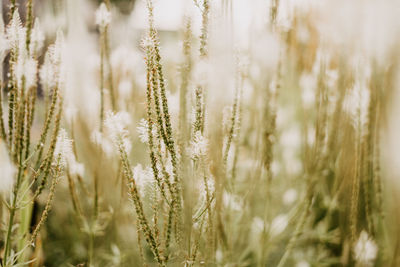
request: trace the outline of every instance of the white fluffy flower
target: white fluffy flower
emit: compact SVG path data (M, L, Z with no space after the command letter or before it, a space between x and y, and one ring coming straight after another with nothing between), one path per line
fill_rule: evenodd
M56 146L54 152L55 159L56 161L61 160L58 163L64 168L65 168L72 157L74 158L73 150L72 147L72 143L73 141L69 138L65 129L60 129L59 133L57 137Z
M117 113L113 113L112 111L108 111L106 115L105 124L108 129L110 132L111 136L115 137L120 135L124 135L127 131L126 128L130 123L130 115L126 112L122 111Z
M71 175L76 175L83 176L84 172L84 165L76 161L76 158L72 148L73 140L69 138L67 133L64 129L60 129L57 139L54 155L55 164L60 164L62 168L66 168L68 166ZM56 161L61 160L58 162Z
M111 14L107 7L104 3L102 3L96 12L96 24L103 28L109 25L111 21Z
M101 145L103 137L101 132L97 130L94 130L91 135L91 141L96 145Z
M222 250L218 249L217 249L215 257L217 262L219 263L222 262L224 256Z
M46 90L49 89L53 88L56 84L57 79L55 73L55 68L53 64L51 62L48 54L46 54L44 62L41 67L39 73L40 81L43 86Z
M127 79L124 79L119 83L118 88L119 95L120 95L122 99L126 99L127 98L131 95L132 91L132 83L131 81Z
M21 52L16 63L14 66L15 75L17 82L18 87L21 88L23 85L23 81L25 84L25 89L29 89L36 85L37 77L37 61L29 56Z
M102 148L102 149L106 155L110 157L111 156L115 153L114 148L111 142L106 138L103 135L100 131L96 130L94 130L91 135L91 141L95 144Z
M354 250L355 260L360 263L366 266L372 266L376 258L378 250L378 248L374 241L373 241L364 230L360 234L359 238L354 247Z
M144 194L145 188L148 185L152 183L153 172L152 171L149 167L143 168L141 164L137 164L133 169L133 177L135 181L136 185L141 193L142 194Z
M173 126L176 126L177 122L178 121L173 119L179 117L179 111L180 103L179 94L177 93L172 94L170 91L167 91L167 99L169 111L171 119Z
M69 163L69 170L71 175L77 175L82 177L83 175L84 177L84 172L85 168L83 163L80 163L75 160Z
M282 198L284 204L288 206L295 202L297 200L298 194L296 190L292 188L289 188L284 194Z
M351 117L354 121L355 128L359 123L362 127L367 121L368 113L368 109L370 98L370 92L367 86L366 87L366 82L356 81L353 87L348 94L346 98L345 104L345 108Z
M14 177L16 170L8 155L6 147L3 141L0 144L0 171L1 175L0 184L0 193L7 193L11 192L14 182Z
M264 231L265 227L265 223L263 219L259 217L254 217L252 221L251 228L251 230L253 234L258 236L259 235Z
M71 124L75 121L78 111L74 103L68 103L68 104L65 108L64 114L66 119L67 123Z
M141 47L144 49L149 49L155 46L155 42L153 38L152 38L147 34L143 39L142 37L141 43Z
M223 203L225 207L230 209L234 211L242 211L243 207L243 201L238 196L231 194L226 191L224 191L223 194Z
M64 47L64 36L62 31L58 29L57 33L56 40L54 44L48 48L49 52L50 58L53 64L60 64L62 59Z
M271 224L270 231L271 236L273 237L277 236L283 232L286 228L288 224L288 216L285 214L281 214L274 218Z
M302 260L302 261L297 262L296 267L310 267L310 264L306 261Z
M315 74L302 74L300 80L300 85L302 93L301 94L302 100L305 107L310 108L314 104L315 100L317 82L317 78Z
M202 59L195 64L193 71L193 81L196 86L203 86L207 83L209 71L210 71L210 66L208 61L204 59Z
M24 48L26 45L26 31L24 27L22 25L19 14L18 9L16 9L13 14L13 16L6 30L6 36L9 44L11 48L15 51L19 49Z
M300 148L302 140L301 130L299 126L295 124L294 124L289 128L285 129L282 133L280 138L280 142L285 149L294 150L296 150Z
M48 49L46 53L44 62L39 72L40 80L44 88L49 90L62 83L62 75L63 77L62 68L62 59L64 47L64 39L62 31L58 31L56 40L54 44L48 47Z
M37 61L30 56L26 48L26 29L22 25L18 11L16 10L6 31L6 36L9 44L13 52L16 57L16 61L12 67L14 71L17 82L17 86L21 88L24 81L25 85L25 88L29 89L36 84L37 65Z
M39 19L36 19L33 27L31 33L31 39L29 47L29 50L31 54L36 54L42 49L44 40L44 35L42 31L40 26Z
M142 57L140 56L138 52L131 48L123 45L122 45L113 50L111 56L111 64L113 69L118 70L118 74L119 73L125 77L132 77L132 76L137 70L136 66L138 62L142 62Z
M207 155L208 147L208 142L207 138L204 137L200 131L197 131L194 136L192 142L191 140L190 154L193 159L206 156Z
M112 113L114 112L110 111L106 114L106 118L103 125L105 125L110 137L113 142L119 149L123 148L128 154L131 149L131 143L128 137L128 132L127 127L130 123L130 115L126 112L121 111L117 113Z
M139 134L139 139L140 139L142 143L147 143L149 142L148 129L149 125L147 120L142 118L139 123L139 126L137 127L137 131ZM157 131L155 127L152 127L152 132L153 136L156 135Z

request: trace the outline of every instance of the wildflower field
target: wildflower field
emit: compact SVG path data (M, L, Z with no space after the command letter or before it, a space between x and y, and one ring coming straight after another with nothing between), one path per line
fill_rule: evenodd
M329 266L400 267L400 2L396 0L39 0L1 0L0 12L0 266L97 267L131 266L312 267Z

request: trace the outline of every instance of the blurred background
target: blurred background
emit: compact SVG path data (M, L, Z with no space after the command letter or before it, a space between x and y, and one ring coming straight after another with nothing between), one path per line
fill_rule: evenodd
M178 0L154 0L155 27L160 37L161 57L168 90L168 102L175 138L179 137L181 103L186 60L191 61L187 89L187 116L190 125L195 117L196 87L206 83L207 91L204 101L206 107L207 178L215 182L216 193L221 199L221 224L226 233L224 242L217 237L215 250L210 252L207 238L199 238L199 258L192 263L182 247L174 246L170 266L297 266L400 266L400 138L400 74L399 70L400 20L400 1L347 0L222 0L210 1L206 60L199 51L202 28L202 1ZM141 260L145 258L149 266L157 266L147 246L143 252L138 244L136 220L123 177L117 151L108 140L97 146L94 133L100 124L100 31L96 21L96 11L102 2L86 0L35 0L34 11L45 37L45 46L54 43L58 29L63 32L65 42L63 61L66 71L63 125L73 137L77 160L85 167L76 175L62 180L51 212L36 251L40 260L34 266L87 266L89 225L80 226L74 213L69 188L74 180L78 196L90 223L95 189L99 192L100 217L95 221L95 266L144 266ZM105 87L105 109L129 113L129 140L133 143L129 158L133 166L147 168L150 163L147 144L141 142L140 121L146 117L146 63L141 41L148 32L149 24L145 1L110 0L111 22L108 29L110 62L105 71L105 76L112 72L113 78ZM240 104L240 117L227 158L227 173L222 183L220 167L236 98ZM200 178L191 172L194 202L198 201ZM40 107L34 125L34 138L38 139L44 107ZM9 1L2 0L3 23L8 24ZM355 248L363 230L369 235L360 250ZM354 184L358 184L357 214L353 211ZM152 211L153 195L145 193L146 210ZM19 0L20 16L24 22L26 1ZM4 62L3 78L7 80L8 59ZM39 84L38 92L43 105L45 92ZM186 36L187 20L191 23L190 38ZM189 55L185 54L185 41L190 42ZM115 93L116 109L108 98ZM39 66L44 62L44 52L38 56ZM44 199L39 199L39 209L43 207ZM351 232L355 217L356 233ZM194 140L190 139L186 146L191 147Z

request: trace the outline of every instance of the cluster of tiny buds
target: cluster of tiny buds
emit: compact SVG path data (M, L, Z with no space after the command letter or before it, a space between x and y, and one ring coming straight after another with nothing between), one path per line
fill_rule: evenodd
M158 44L156 39L151 32L148 32L142 39L140 45L143 50L146 51L154 49Z

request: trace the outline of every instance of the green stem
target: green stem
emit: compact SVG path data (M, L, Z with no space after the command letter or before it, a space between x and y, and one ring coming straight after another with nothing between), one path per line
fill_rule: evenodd
M89 252L88 250L89 258L89 264L88 262L89 267L92 267L93 266L94 248L93 250L94 246L94 234L92 233L90 233L89 242Z
M14 220L16 208L17 199L19 188L20 183L22 178L22 163L20 163L20 165L18 169L18 175L17 182L15 186L13 191L13 195L12 204L10 208L10 214L7 232L6 237L3 266L6 266L7 262L7 260L11 246L11 238L12 228Z

